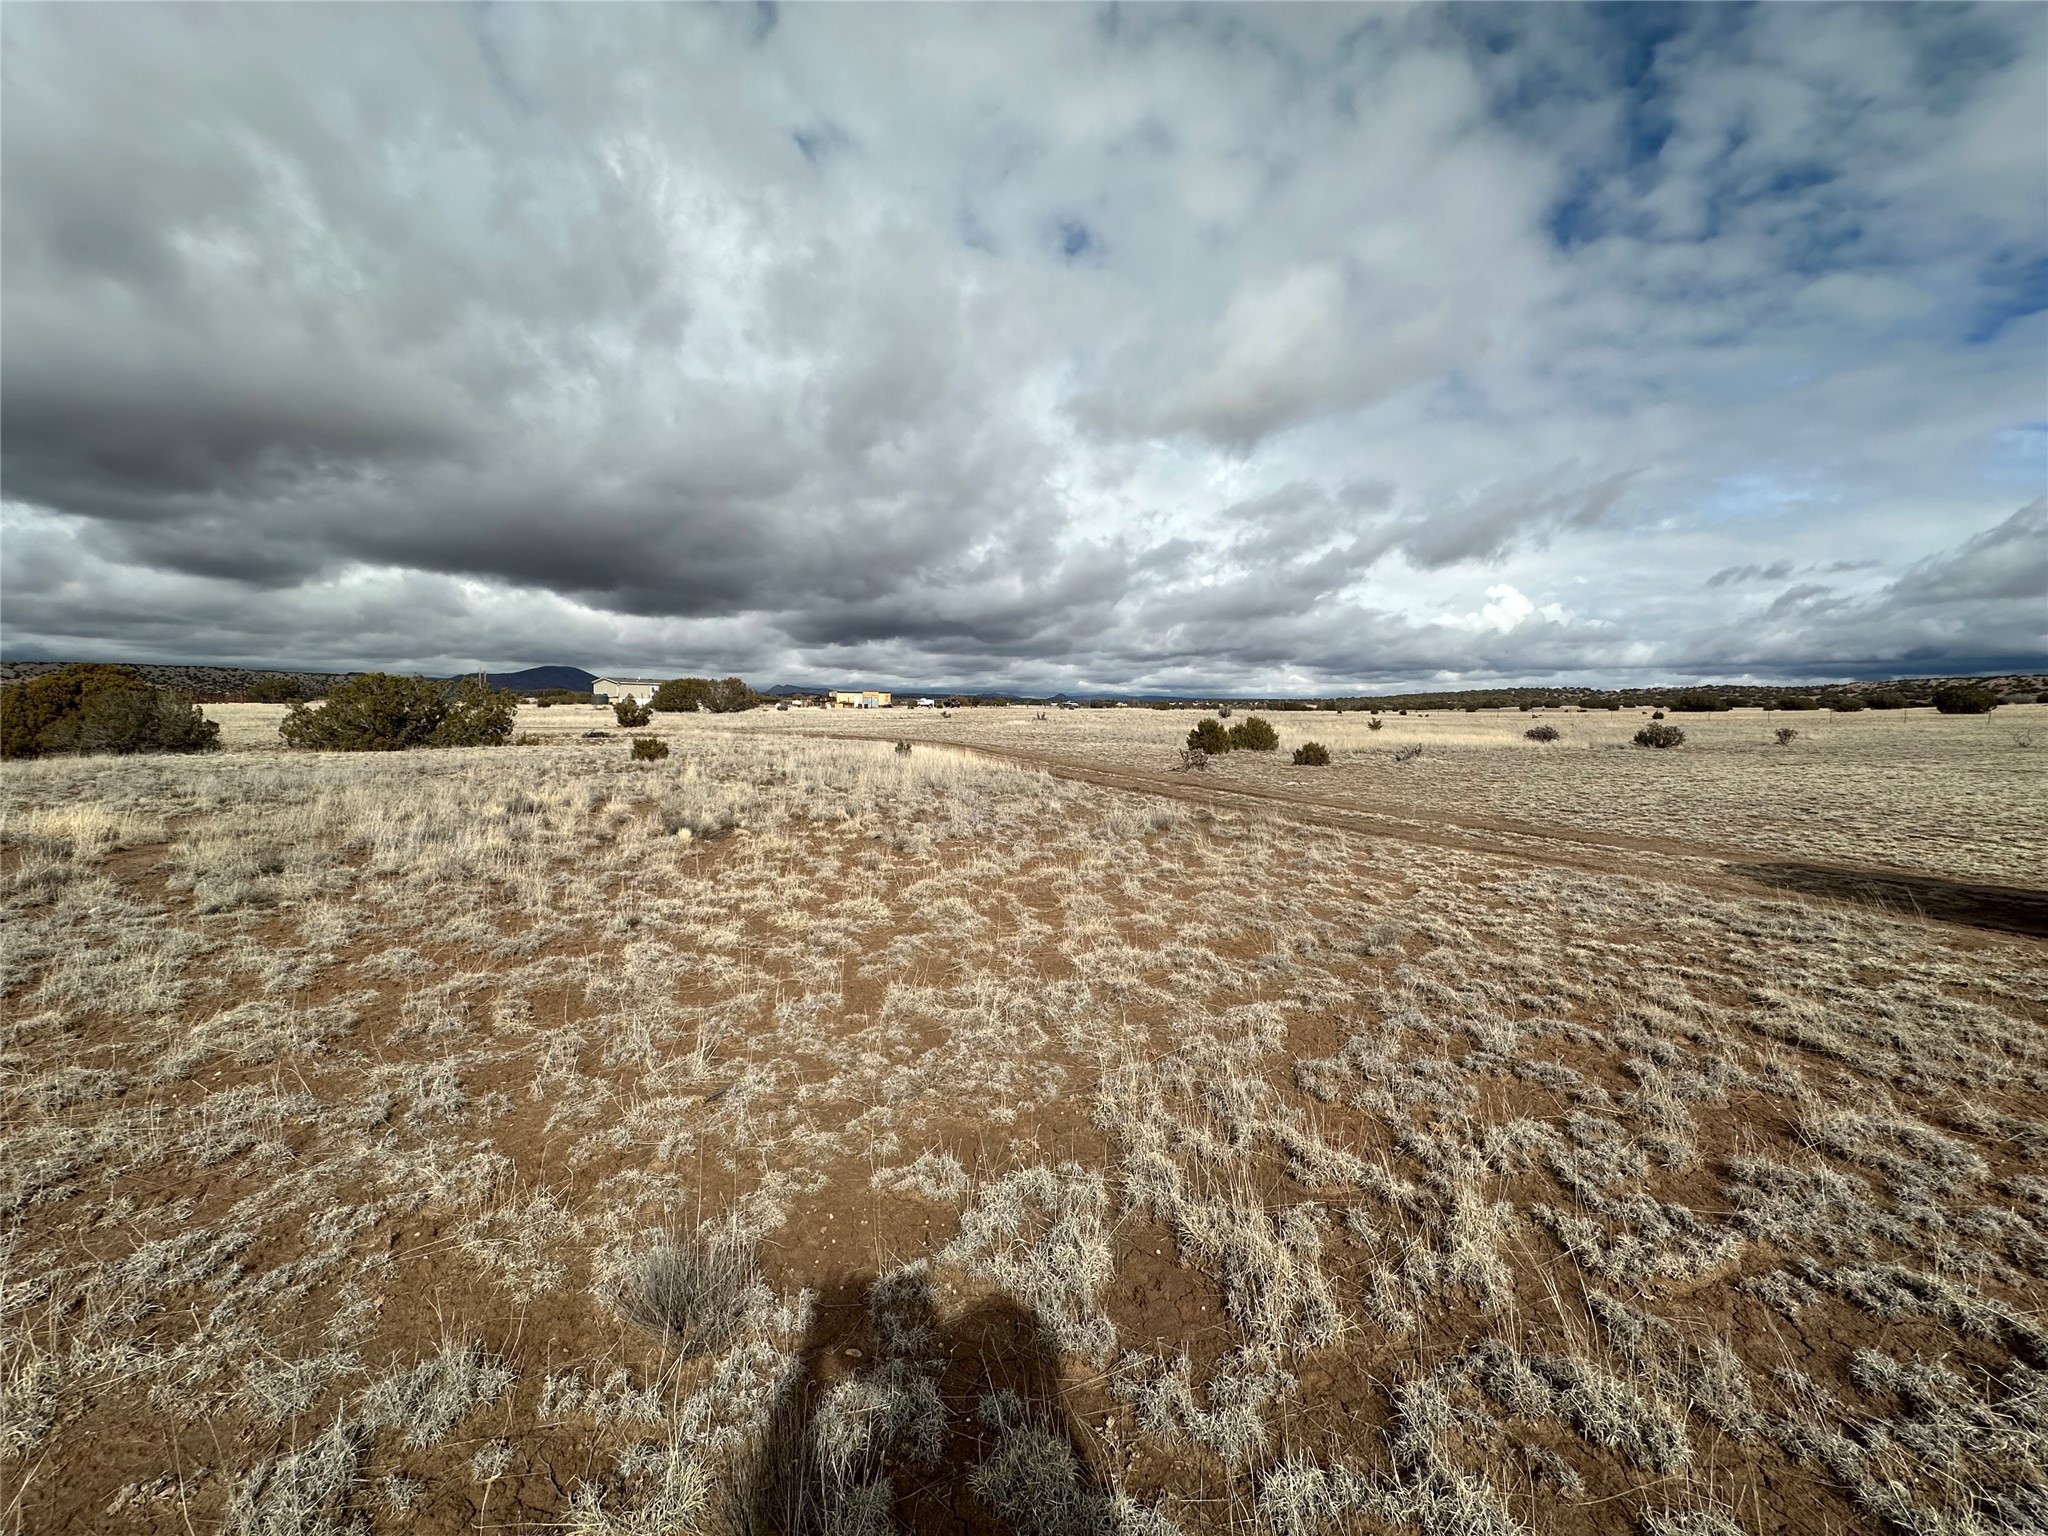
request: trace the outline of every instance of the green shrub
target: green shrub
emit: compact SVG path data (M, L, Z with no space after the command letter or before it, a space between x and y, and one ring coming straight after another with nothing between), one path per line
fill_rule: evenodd
M29 757L72 752L195 752L218 748L219 726L207 719L187 694L151 686L134 668L95 664L72 664L0 691L0 757Z
M616 721L623 728L637 728L646 726L651 721L651 709L649 705L639 703L630 696L623 696L613 703Z
M1785 696L1776 700L1773 707L1781 711L1814 711L1821 707L1814 698L1802 696Z
M133 668L98 664L72 664L0 690L0 758L34 757L54 749L44 743L44 732L78 713L86 700L98 694L147 686Z
M317 708L295 703L279 729L286 746L329 751L394 751L422 747L496 746L510 740L518 701L509 691L493 689L475 677L465 677L453 686L423 678L371 673L343 680L332 687L324 704Z
M1689 692L1679 696L1670 707L1674 712L1699 713L1727 711L1732 707L1717 695L1701 692Z
M1953 684L1937 689L1932 697L1935 710L1943 714L1987 714L1998 706L1999 698L1990 688L1980 684Z
M1369 730L1376 732L1383 729L1384 723L1375 713L1367 722Z
M1561 738L1561 732L1554 726L1543 724L1531 728L1523 732L1525 739L1541 743L1553 742Z
M1865 701L1871 710L1895 710L1907 707L1908 701L1903 694L1892 690L1884 690L1869 694Z
M677 678L661 683L647 703L651 710L662 712L689 712L708 707L709 692L712 685L707 678Z
M1829 699L1827 707L1834 712L1841 713L1863 712L1867 707L1862 699L1852 695L1842 695Z
M739 677L729 677L712 686L709 699L709 707L713 713L741 712L755 708L764 702L763 698Z
M502 745L510 739L516 718L518 698L508 690L492 688L477 678L467 676L457 684L447 701L446 712L430 737L429 745L436 747L469 747Z
M1229 752L1234 745L1230 730L1217 719L1203 719L1187 734L1186 743L1189 750L1199 750L1211 756Z
M669 744L657 737L635 737L632 742L631 761L656 761L668 758L670 754Z
M1642 747L1667 749L1681 746L1685 739L1685 732L1678 727L1654 722L1641 728L1633 737L1634 744Z
M1230 745L1233 749L1252 751L1272 751L1278 748L1279 740L1276 730L1263 717L1251 716L1229 728Z
M248 688L249 701L264 703L295 703L304 701L307 697L307 691L297 678L281 676L267 676L256 679Z
M1776 744L1783 746L1787 746L1797 739L1800 733L1795 727L1777 727L1774 733Z
M1292 760L1295 766L1328 766L1331 760L1329 750L1322 743L1310 741L1304 743L1295 749L1292 755Z
M79 712L45 731L44 740L52 750L128 754L150 752L199 752L219 747L219 726L208 720L189 696L175 690L146 688L102 692L86 700Z

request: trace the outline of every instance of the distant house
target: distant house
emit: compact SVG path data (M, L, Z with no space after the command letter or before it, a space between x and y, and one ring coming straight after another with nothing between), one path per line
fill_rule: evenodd
M887 708L892 706L893 695L886 691L849 691L835 690L830 694L831 708Z
M600 703L615 703L627 698L644 705L662 684L662 680L599 677L593 680L590 690Z

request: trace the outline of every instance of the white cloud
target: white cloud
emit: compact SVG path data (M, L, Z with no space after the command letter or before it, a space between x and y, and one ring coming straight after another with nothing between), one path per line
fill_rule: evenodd
M10 7L0 186L0 416L8 507L2 633L8 651L350 663L547 661L921 681L1343 686L1403 676L1986 663L2042 640L2009 564L2032 524L2007 525L2048 479L2039 425L2048 316L2033 308L2048 219L2048 13L2038 8L1607 12L1350 8L781 10L348 8L125 12Z
M1563 626L1572 622L1569 612L1562 604L1554 602L1538 605L1513 585L1499 582L1485 589L1486 602L1475 611L1442 614L1439 621L1453 628L1477 632L1486 631L1504 635L1516 629L1533 616L1550 625Z

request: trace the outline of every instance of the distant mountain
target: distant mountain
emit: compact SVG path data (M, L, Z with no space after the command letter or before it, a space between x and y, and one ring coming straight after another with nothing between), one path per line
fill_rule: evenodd
M563 689L571 692L588 693L597 675L580 668L557 665L543 665L515 672L486 674L489 686L521 693L531 693L549 689Z

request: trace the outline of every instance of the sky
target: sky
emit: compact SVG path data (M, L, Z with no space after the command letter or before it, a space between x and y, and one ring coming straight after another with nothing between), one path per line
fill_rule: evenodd
M2048 6L1556 6L52 6L15 0L0 15L0 649L6 656L441 672L562 662L599 672L958 687L1319 694L1427 687L1922 675L2048 667Z

